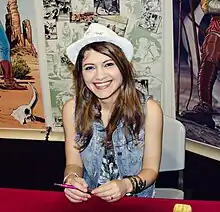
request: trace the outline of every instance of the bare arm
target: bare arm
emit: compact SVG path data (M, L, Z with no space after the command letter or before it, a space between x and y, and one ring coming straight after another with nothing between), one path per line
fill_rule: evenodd
M159 172L161 157L162 149L162 145L163 123L163 115L162 110L159 104L155 101L151 99L149 99L146 105L146 109L147 113L145 123L145 143L144 154L142 170L139 174L139 175L142 179L146 180L147 184L150 185L155 182Z
M74 104L73 99L71 99L64 104L62 114L64 130L65 140L65 148L66 162L66 166L64 176L66 176L70 174L71 173L75 173L81 177L82 177L83 173L83 169L82 160L81 161L79 150L75 149L76 143L74 139L76 134L75 130L74 117Z
M162 145L163 123L163 115L162 110L159 104L155 101L151 99L149 99L146 105L146 109L147 113L145 121L145 142L144 153L142 169L138 175L142 180L146 180L148 186L152 185L155 182L159 172L161 157L162 149ZM128 192L131 192L133 189L131 182L128 179L126 182L127 184Z
M66 188L64 189L65 195L70 201L74 203L78 203L83 201L87 201L91 196L90 195L86 193L88 185L82 177L83 175L83 168L82 162L79 151L76 147L76 143L74 139L76 134L74 120L74 103L73 99L71 99L64 104L62 113L65 138L65 143L66 165L65 172L64 174L65 178L64 178L66 183L71 184L77 188L78 189L72 189Z

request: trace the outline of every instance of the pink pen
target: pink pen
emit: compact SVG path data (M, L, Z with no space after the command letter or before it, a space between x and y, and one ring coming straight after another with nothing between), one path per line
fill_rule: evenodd
M79 189L74 186L69 184L64 184L54 183L54 185L66 188L77 189ZM91 188L87 188L87 193L91 193L92 189Z

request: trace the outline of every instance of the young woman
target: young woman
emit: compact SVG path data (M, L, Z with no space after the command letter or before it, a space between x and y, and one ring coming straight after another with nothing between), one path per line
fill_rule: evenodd
M74 43L67 48L67 54L69 58L73 63L75 67L73 72L74 78L75 91L74 98L65 103L63 107L63 121L65 136L66 166L64 179L64 183L73 184L77 189L65 189L65 195L72 202L76 203L88 200L92 194L97 196L109 202L116 201L126 195L142 197L154 197L154 186L159 170L161 155L162 132L163 124L162 111L158 103L149 96L145 96L136 89L133 77L133 69L130 63L133 55L133 45L126 39L119 36L110 29L100 24L94 23L89 26L82 39ZM92 191L90 195L88 191Z

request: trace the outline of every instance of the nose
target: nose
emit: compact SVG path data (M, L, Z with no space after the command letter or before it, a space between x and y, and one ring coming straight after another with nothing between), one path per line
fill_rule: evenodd
M97 68L96 66L96 77L95 75L96 79L97 80L101 80L105 78L105 73L102 66L98 66Z

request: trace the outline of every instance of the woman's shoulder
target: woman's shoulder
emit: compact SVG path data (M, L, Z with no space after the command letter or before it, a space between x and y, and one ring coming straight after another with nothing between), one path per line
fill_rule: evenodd
M71 98L65 102L63 106L63 112L68 111L73 111L74 109L75 102L74 98Z
M145 107L146 112L147 110L147 114L153 114L151 115L156 114L161 115L163 114L162 109L160 103L156 100L154 100L152 96L150 97L146 100Z
M139 96L142 104L144 108L144 112L147 113L149 113L150 110L150 113L162 113L162 109L160 104L159 101L155 100L153 96L149 94L145 94L141 92L139 92Z

